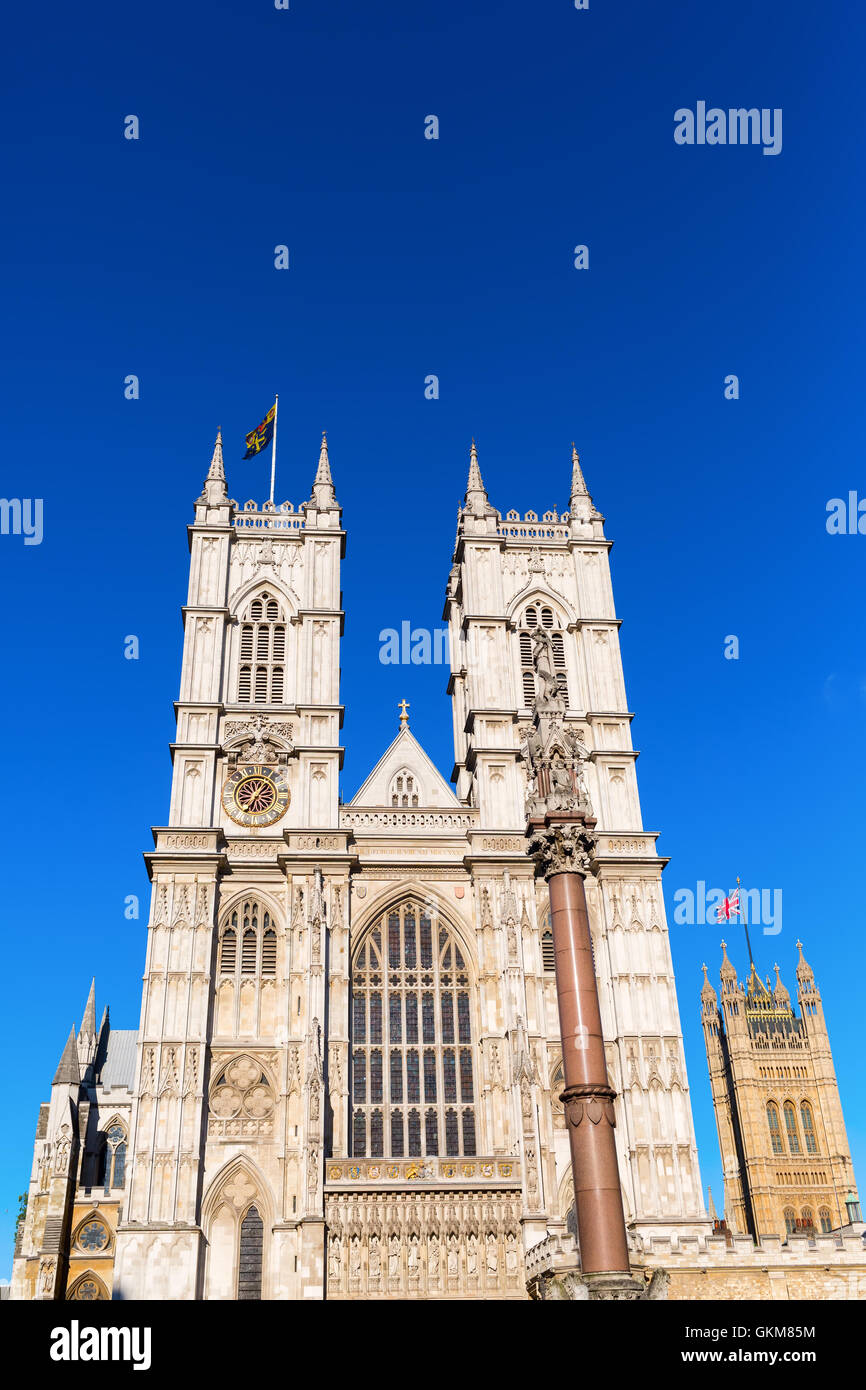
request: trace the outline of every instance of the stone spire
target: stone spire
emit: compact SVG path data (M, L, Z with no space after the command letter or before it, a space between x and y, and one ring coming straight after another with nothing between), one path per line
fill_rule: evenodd
M599 515L595 509L582 472L579 455L576 446L572 442L572 473L569 512L573 523L588 524Z
M708 1188L708 1216L714 1223L718 1218L710 1186Z
M717 995L715 990L708 978L708 970L707 965L703 962L702 967L704 979L703 985L701 991L701 999L707 1005L713 1008L717 1007Z
M773 989L773 996L775 1004L779 1008L790 1009L790 994L780 977L780 969L778 964L774 964L774 968L776 979L775 987Z
M204 486L203 500L210 506L217 506L227 501L227 494L222 445L221 429L218 429L211 462Z
M75 1029L73 1024L54 1077L53 1085L78 1085L80 1081L80 1068Z
M481 517L495 515L495 510L490 504L480 471L476 445L473 437L471 447L469 472L466 493L464 499L464 507L472 516Z
M323 431L318 465L311 498L307 505L314 507L320 510L327 510L337 507L337 502L330 467L326 433Z
M93 978L87 999L78 1038L79 1045L84 1044L85 1046L91 1042L95 1043L96 1037L95 992L95 978Z
M572 441L572 477L570 499L570 510L574 512L576 505L576 499L580 497L589 498L588 492L581 468L580 460L576 445Z
M720 943L723 954L723 960L720 969L720 976L723 982L730 982L735 985L737 979L736 972L727 955L726 943L724 940Z
M795 973L799 986L805 986L814 987L814 974L811 968L805 960L802 948L802 943L799 939L795 944L799 954Z

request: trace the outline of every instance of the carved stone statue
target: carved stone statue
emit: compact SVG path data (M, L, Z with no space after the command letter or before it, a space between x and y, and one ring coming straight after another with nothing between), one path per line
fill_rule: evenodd
M329 1253L329 1279L335 1283L339 1283L341 1267L341 1245L340 1238L336 1235L332 1235L330 1242Z
M396 1234L391 1237L389 1244L389 1279L396 1280L399 1276L400 1254L400 1243L399 1238Z
M379 1238L377 1234L373 1233L370 1237L369 1246L369 1258L368 1262L369 1274L371 1280L378 1280L381 1273L381 1255Z
M536 676L536 706L540 709L548 709L564 705L560 692L555 671L553 643L550 635L544 628L538 628L533 635L533 646L532 655Z

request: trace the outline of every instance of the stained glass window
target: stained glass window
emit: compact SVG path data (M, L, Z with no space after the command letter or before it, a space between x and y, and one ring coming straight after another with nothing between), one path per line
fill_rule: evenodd
M419 1055L416 1049L410 1049L406 1055L406 1071L407 1091L406 1098L409 1103L419 1103L420 1097Z
M807 1102L802 1102L800 1109L804 1140L807 1153L816 1154L818 1150L811 1107Z
M408 1146L409 1156L413 1157L421 1155L421 1136L420 1115L418 1111L413 1109L408 1113Z
M424 1055L424 1097L426 1104L435 1103L437 1098L436 1055L434 1051L427 1049Z
M778 1111L775 1103L771 1102L767 1105L767 1116L773 1154L782 1154L784 1151L782 1137L780 1128Z
M402 1053L396 1049L392 1049L390 1057L390 1099L392 1103L403 1103L403 1082Z
M792 1102L786 1102L784 1106L784 1116L788 1139L790 1153L795 1155L801 1153L795 1110Z
M355 1157L460 1155L476 1153L472 1003L466 959L451 928L408 901L387 912L365 938L354 957L352 976L352 1152Z
M402 1112L398 1110L393 1110L391 1116L391 1156L400 1157L404 1156L403 1137L403 1119Z
M456 1110L448 1109L445 1113L445 1129L446 1151L447 1155L454 1156L459 1153L458 1120Z
M455 1052L453 1048L448 1048L443 1051L443 1093L445 1101L457 1101Z

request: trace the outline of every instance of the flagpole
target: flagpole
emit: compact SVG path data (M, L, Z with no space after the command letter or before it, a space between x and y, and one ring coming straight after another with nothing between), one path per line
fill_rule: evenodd
M272 453L271 468L270 491L270 502L272 506L274 502L275 474L275 461L277 430L278 402L278 393L275 397L274 416L274 427L272 441Z
M748 924L745 911L740 904L739 910L744 928L748 953L750 962L750 965L754 966L754 962L752 952L748 928ZM737 888L740 889L740 879L737 875Z

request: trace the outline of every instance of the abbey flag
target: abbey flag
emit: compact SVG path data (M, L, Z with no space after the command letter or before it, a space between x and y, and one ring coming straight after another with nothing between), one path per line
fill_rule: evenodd
M270 444L273 438L275 428L276 402L259 426L245 436L246 452L243 458L248 459L253 458Z

